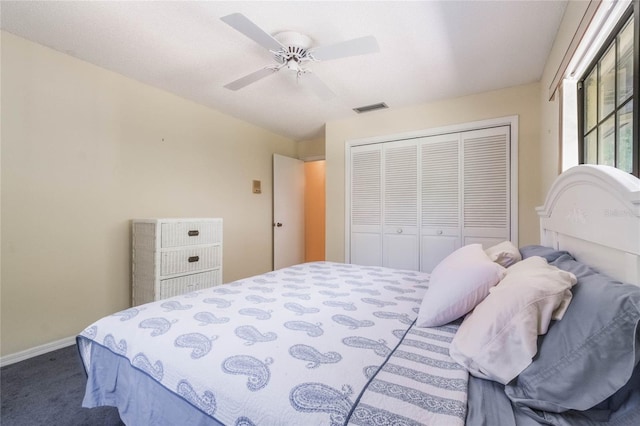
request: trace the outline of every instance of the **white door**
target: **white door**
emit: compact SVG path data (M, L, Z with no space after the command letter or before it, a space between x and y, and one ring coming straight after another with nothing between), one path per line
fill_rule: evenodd
M459 171L460 167L459 151L460 147L460 133L426 137L420 139L421 180L421 227L420 270L430 273L436 265L448 255L460 247L461 242L460 227L460 175Z
M359 146L351 148L350 168L348 188L350 197L349 212L350 239L349 258L350 263L369 266L382 266L382 260L382 144Z
M418 206L418 147L414 140L403 141L386 143L383 148L383 261L382 266L400 269L419 270Z
M273 159L273 264L274 270L304 262L304 165L303 161L292 158L274 154Z
M510 233L510 192L510 130L508 126L466 132L462 132L463 172L462 190L463 194L463 244L482 243L485 248L503 241L512 239Z

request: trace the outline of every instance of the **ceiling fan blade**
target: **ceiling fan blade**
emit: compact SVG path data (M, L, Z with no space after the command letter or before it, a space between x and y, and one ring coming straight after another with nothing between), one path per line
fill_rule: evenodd
M307 72L302 77L308 85L316 94L321 100L328 100L336 96L334 92L315 74L311 72Z
M277 72L281 68L266 67L245 76L232 82L225 85L224 87L234 91L238 90L259 80Z
M277 51L284 48L284 46L269 34L263 30L241 13L235 13L219 18L223 21L252 40L269 50Z
M309 53L317 60L328 60L341 58L358 55L378 52L380 50L376 39L372 35L345 41L331 45L311 49Z

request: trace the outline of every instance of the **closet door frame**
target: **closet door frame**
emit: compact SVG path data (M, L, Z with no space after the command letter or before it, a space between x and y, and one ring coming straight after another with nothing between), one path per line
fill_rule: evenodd
M504 126L510 126L510 238L517 247L518 243L518 123L520 118L516 115L508 116L485 120L463 123L447 126L425 129L417 131L364 138L353 139L345 141L345 234L344 238L345 246L345 263L351 263L351 229L350 225L351 211L351 196L350 192L351 184L351 149L358 146L423 138L433 136Z

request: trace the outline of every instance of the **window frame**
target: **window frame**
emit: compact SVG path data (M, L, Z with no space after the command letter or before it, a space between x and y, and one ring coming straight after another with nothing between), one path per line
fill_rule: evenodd
M631 174L640 177L640 76L640 55L638 47L640 46L640 1L636 0L630 4L596 54L577 81L578 98L577 107L578 121L578 164L585 164L585 118L584 114L585 88L584 82L594 70L598 74L597 65L613 45L616 39L631 17L633 17L633 40L634 44L633 59L633 92L631 101L633 110L632 117L632 165ZM618 141L619 137L617 117L614 121L615 139L614 158L618 158ZM613 112L609 114L607 118L612 114L616 118L618 111L622 108L617 106L617 99ZM618 87L618 77L616 72L614 82L616 98ZM599 109L600 91L598 87L596 103ZM597 128L605 121L597 117ZM618 56L615 48L616 70ZM598 145L601 141L599 135Z

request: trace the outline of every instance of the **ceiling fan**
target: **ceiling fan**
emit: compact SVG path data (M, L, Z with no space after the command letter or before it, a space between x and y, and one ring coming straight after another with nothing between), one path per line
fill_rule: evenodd
M225 85L224 87L235 91L286 68L296 73L297 78L305 80L322 100L333 98L336 94L309 69L304 66L309 62L336 59L352 56L378 52L379 48L377 41L372 35L349 40L326 46L312 47L310 38L303 34L292 31L286 31L270 35L263 30L241 13L235 13L220 18L227 24L270 51L277 64L267 66Z

